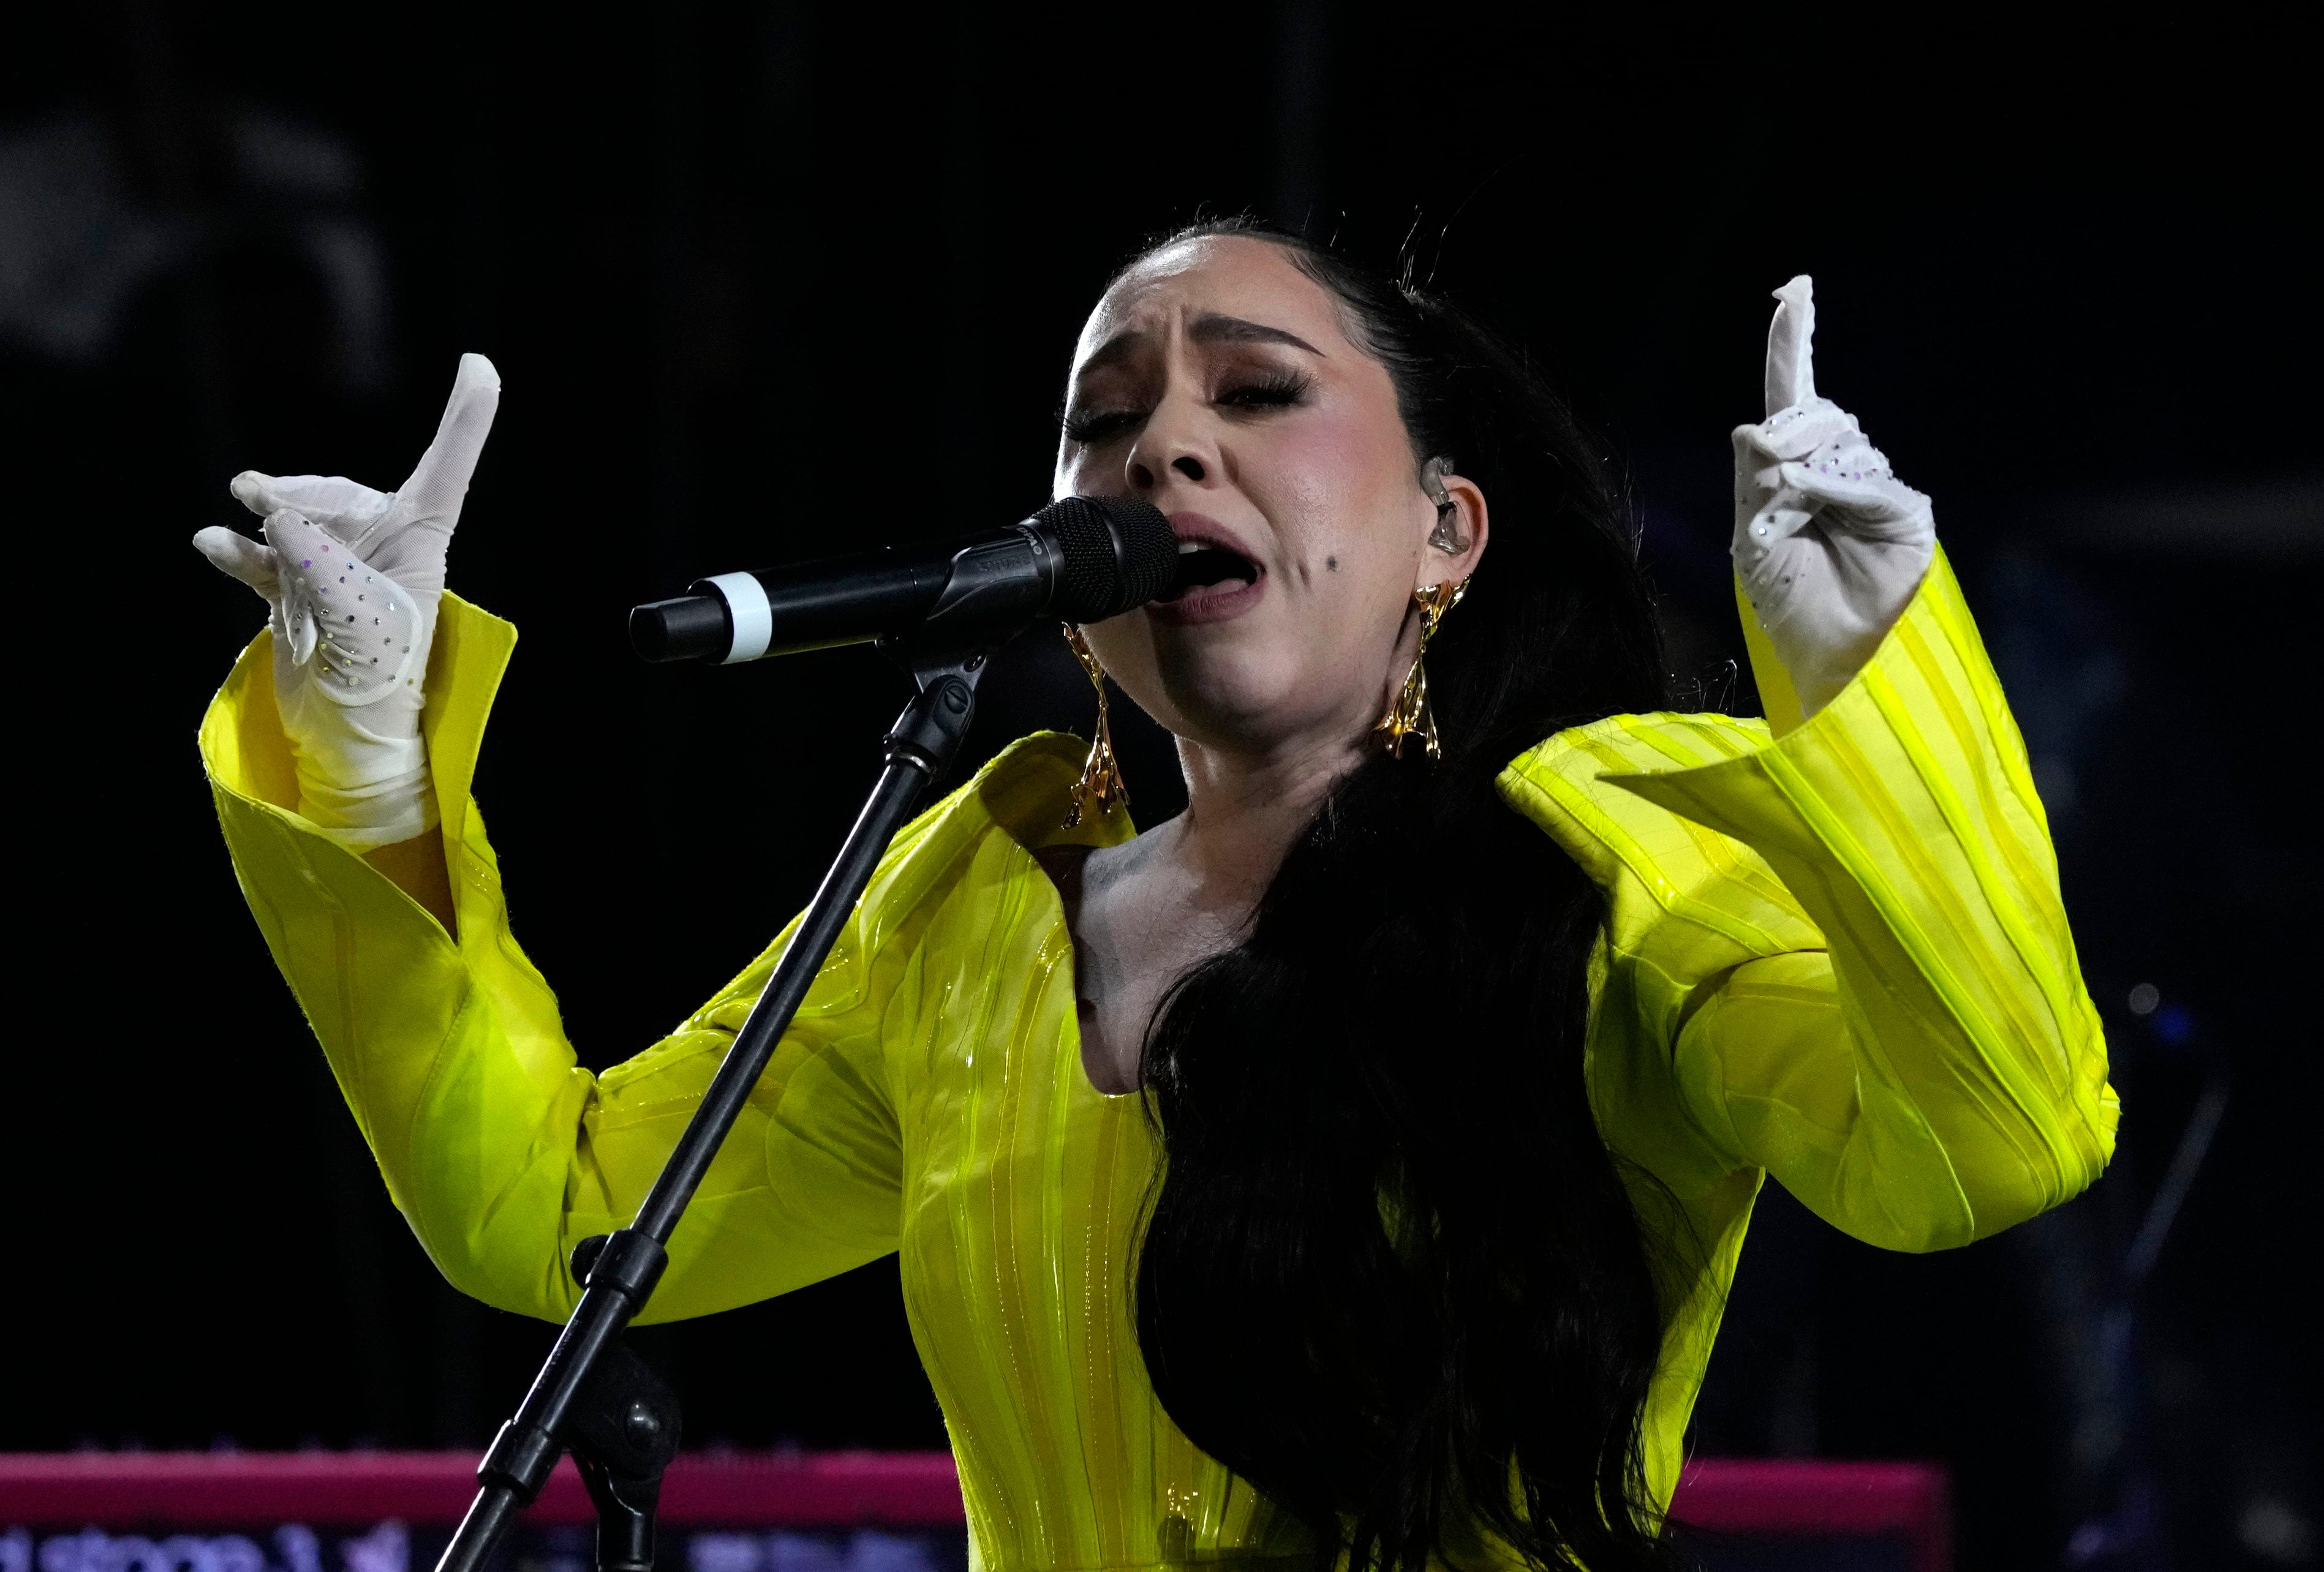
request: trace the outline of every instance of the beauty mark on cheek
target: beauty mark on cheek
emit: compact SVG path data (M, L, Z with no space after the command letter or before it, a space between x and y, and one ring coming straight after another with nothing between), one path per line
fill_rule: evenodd
M1326 563L1327 570L1332 571L1337 571L1339 565L1335 556L1327 556Z

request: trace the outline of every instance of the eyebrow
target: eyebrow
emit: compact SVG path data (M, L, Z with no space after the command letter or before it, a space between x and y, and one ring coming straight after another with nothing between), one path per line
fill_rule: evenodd
M1207 313L1196 318L1188 330L1190 338L1198 343L1268 343L1289 345L1323 357L1324 353L1288 331L1262 324L1215 313Z
M1289 331L1256 322L1213 312L1197 317L1188 328L1188 337L1197 344L1261 343L1284 345L1328 359L1323 352ZM1131 327L1120 332L1101 345L1083 363L1083 371L1093 370L1121 359L1145 337L1141 330Z

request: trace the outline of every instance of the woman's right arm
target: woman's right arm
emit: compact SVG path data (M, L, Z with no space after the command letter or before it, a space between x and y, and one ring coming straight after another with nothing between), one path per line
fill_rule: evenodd
M476 1298L522 1313L560 1318L576 1293L565 1264L575 1242L628 1223L752 1003L783 941L662 1043L598 1078L577 1066L553 995L511 934L496 858L469 792L485 718L514 643L513 628L443 591L446 548L499 394L491 363L467 355L436 440L400 492L383 494L337 477L240 475L235 493L265 519L263 544L226 529L205 530L196 543L211 561L267 599L271 624L244 652L204 720L200 741L226 842L254 915L321 1043L398 1206L447 1279ZM900 1159L877 1029L893 978L850 933L835 951L671 1243L671 1263L645 1319L703 1313L798 1287L894 1249Z
M453 924L442 923L410 892L299 814L295 768L275 712L270 632L254 640L215 699L201 728L201 749L235 872L271 951L305 1012L396 1202L430 1256L456 1288L503 1309L553 1319L568 1312L576 1292L565 1264L578 1240L627 1225L758 994L788 933L665 1040L599 1077L578 1066L552 992L511 933L496 857L469 790L485 719L515 639L510 625L447 593L430 664L425 730ZM851 924L715 1162L671 1245L671 1264L643 1319L671 1319L748 1303L847 1270L896 1248L901 1145L885 1069L883 1023L891 1029L908 935L874 943ZM389 850L416 860L420 841Z

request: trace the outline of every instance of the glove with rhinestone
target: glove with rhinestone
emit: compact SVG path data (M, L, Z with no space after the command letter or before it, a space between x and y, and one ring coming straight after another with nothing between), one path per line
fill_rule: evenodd
M1814 326L1812 280L1803 274L1775 293L1779 304L1771 325L1766 374L1766 420L1735 429L1736 524L1731 551L1744 591L1796 692L1803 716L1812 715L1834 698L1871 657L1912 598L1932 559L1935 538L1930 499L1895 478L1886 459L1863 435L1853 417L1814 391L1810 344Z
M499 400L499 378L490 360L466 354L436 437L401 490L383 494L341 477L237 474L232 493L263 520L263 544L224 527L202 529L193 543L214 565L253 588L269 604L277 707L296 761L300 814L333 840L359 853L418 836L437 823L437 814L420 722L425 697L423 685L450 537Z

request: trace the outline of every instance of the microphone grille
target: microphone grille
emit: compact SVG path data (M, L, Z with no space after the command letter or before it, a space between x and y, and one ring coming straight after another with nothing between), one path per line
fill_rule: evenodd
M1063 568L1051 611L1065 621L1078 622L1101 621L1145 603L1164 591L1176 575L1176 542L1165 516L1150 504L1132 498L1076 496L1055 501L1034 515L1034 522L1047 527L1062 546Z

